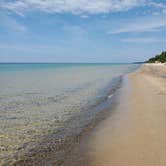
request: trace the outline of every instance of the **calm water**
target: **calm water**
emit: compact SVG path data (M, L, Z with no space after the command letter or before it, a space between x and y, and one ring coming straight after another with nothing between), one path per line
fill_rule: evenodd
M127 64L0 64L0 159L2 163L11 158L21 147L26 144L31 147L31 143L37 142L39 139L53 131L55 131L62 127L71 117L80 116L84 111L100 102L107 94L107 89L113 79L129 72L137 68L139 65ZM78 118L74 125L78 128L86 124L86 115L84 119Z

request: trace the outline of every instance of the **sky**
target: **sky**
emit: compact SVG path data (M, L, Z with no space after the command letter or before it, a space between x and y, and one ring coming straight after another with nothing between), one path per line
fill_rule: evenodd
M166 0L0 0L0 62L90 62L100 62L119 63L144 61L166 49Z

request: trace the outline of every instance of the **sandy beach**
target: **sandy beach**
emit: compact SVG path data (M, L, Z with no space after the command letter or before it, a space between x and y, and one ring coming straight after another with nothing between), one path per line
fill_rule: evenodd
M136 64L68 64L58 63L48 64L42 63L44 64L0 64L0 137L0 165L47 165L59 165L65 160L71 150L73 152L74 144L79 144L80 140L86 131L98 124L109 111L102 110L106 107L111 111L109 100L114 93L119 89L122 79L122 75L124 75L135 70L139 66Z
M166 166L166 38L166 0L0 0L0 166Z
M119 91L121 91L120 103L113 112L113 114L100 124L92 135L89 146L90 165L95 166L166 166L166 142L165 144L166 136L166 69L166 65L143 64L137 71L133 73L128 75L126 79L123 88Z

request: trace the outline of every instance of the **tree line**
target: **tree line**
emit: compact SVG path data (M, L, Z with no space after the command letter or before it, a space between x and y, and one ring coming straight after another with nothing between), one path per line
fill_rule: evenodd
M166 61L166 51L164 51L160 54L155 56L156 57L151 58L147 61L145 62L149 63L153 63L158 62L165 63Z

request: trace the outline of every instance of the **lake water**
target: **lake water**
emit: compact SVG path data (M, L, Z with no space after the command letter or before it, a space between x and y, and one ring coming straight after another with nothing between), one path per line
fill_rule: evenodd
M91 119L95 118L96 112L91 112L90 108L102 102L107 97L108 97L112 82L121 76L136 69L139 65L129 64L58 64L0 64L0 159L1 163L10 162L18 151L25 151L34 146L40 139L53 132L55 133L66 124L65 131L72 132L67 128L73 124L74 132L79 132ZM68 120L76 116L75 121L71 120Z

